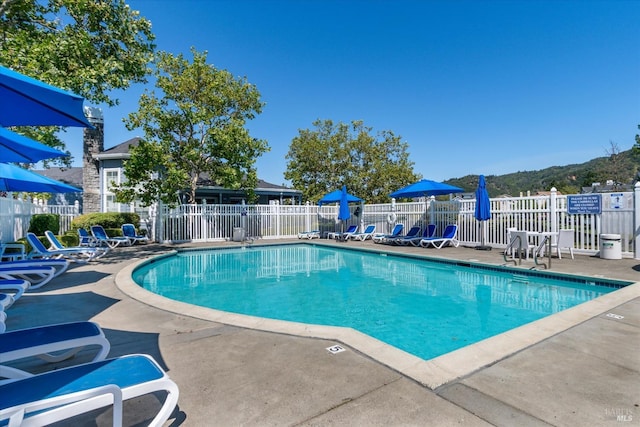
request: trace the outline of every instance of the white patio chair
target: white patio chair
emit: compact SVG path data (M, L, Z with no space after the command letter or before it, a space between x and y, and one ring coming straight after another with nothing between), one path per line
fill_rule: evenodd
M558 258L561 259L561 249L568 249L572 259L574 259L574 255L573 250L575 243L575 230L571 229L565 229L558 232L557 242L551 244L552 251L554 248L556 249Z

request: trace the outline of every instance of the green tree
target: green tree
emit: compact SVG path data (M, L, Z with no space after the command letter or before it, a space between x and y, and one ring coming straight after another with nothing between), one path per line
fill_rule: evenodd
M118 103L114 90L129 88L132 83L145 82L155 47L150 22L139 16L139 12L133 10L122 0L96 0L90 1L68 0L2 0L0 4L0 64L22 73L82 96L90 102L114 105ZM20 128L20 132L51 146L64 149L64 144L56 137L57 127L40 128Z
M138 146L131 149L131 158L124 163L124 171L127 182L114 188L118 201L129 203L137 199L147 206L159 199L170 205L176 205L178 192L186 191L189 203L195 202L195 193L198 180L205 176L209 180L226 188L243 189L248 193L250 202L255 196L254 190L257 183L257 175L254 164L257 158L269 149L267 142L251 137L245 126L246 121L252 119L261 112L263 106L258 89L244 78L235 78L229 71L217 69L206 63L207 53L199 53L192 48L193 60L192 64L181 55L175 56L165 52L158 53L155 71L157 94L152 90L146 90L139 100L139 110L129 115L125 122L129 129L142 128L145 136Z
M315 130L301 129L298 134L292 141L286 158L288 162L284 176L297 188L301 190L305 200L316 202L325 194L346 185L349 192L371 203L389 202L388 194L421 178L413 172L414 163L409 160L408 145L390 131L382 131L372 135L373 129L364 125L362 121L354 121L349 124L341 123L335 124L330 120L316 120L313 124Z

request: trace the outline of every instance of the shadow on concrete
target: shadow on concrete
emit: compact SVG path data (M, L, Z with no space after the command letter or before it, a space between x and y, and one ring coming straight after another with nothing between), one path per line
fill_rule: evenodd
M132 246L116 247L94 263L113 264L130 261L136 259L147 258L161 254L161 253L170 251L175 249L174 247L160 244L148 243L150 244L140 244Z
M168 372L169 368L166 364L162 356L159 345L159 333L153 333L135 332L123 330L107 329L103 328L106 337L111 344L111 348L108 357L118 357L129 354L134 354L138 353L147 354L153 357L163 369Z
M99 281L110 275L110 274L96 271L86 271L70 269L60 276L55 278L49 283L41 288L40 288L35 291L40 294L56 290L69 288L75 286L91 284Z
M78 292L71 295L58 294L54 295L40 294L36 295L25 293L7 312L7 319L6 324L8 330L19 329L40 326L44 324L83 321L90 319L118 302L119 300L91 292ZM55 321L51 322L52 317Z

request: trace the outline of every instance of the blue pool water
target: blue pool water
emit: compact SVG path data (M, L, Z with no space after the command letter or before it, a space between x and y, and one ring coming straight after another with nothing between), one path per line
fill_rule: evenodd
M148 290L175 300L234 313L313 324L351 327L424 359L430 359L568 308L615 290L615 283L559 280L550 275L426 260L361 251L302 244L243 248L187 251L143 265L132 273L134 281Z

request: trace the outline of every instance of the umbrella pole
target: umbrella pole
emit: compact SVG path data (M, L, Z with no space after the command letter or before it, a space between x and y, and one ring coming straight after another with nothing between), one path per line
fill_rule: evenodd
M482 225L481 238L481 243L480 245L475 247L476 250L483 250L488 251L493 250L491 246L486 245L486 225L487 221L481 221Z

